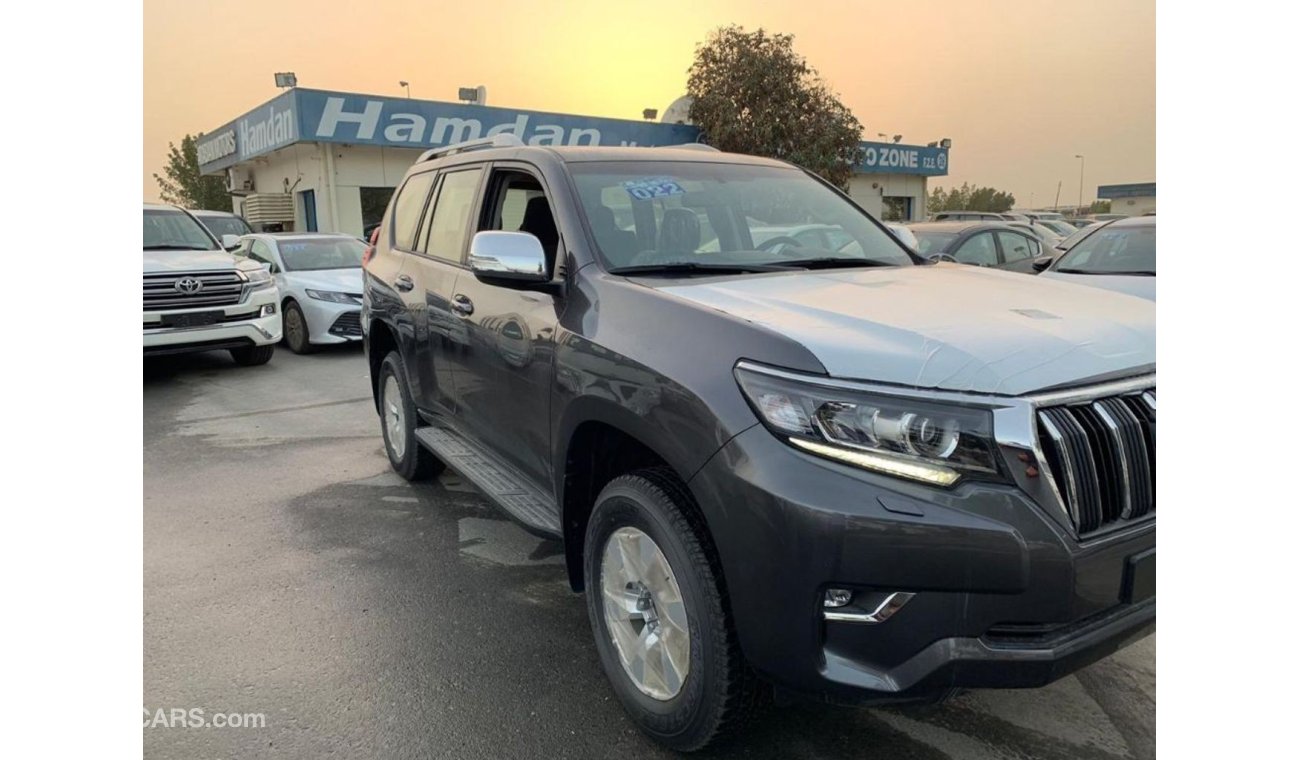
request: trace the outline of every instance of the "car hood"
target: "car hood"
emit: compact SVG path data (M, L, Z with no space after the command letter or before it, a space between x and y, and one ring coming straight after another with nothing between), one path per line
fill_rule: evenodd
M284 282L286 287L298 289L308 289L359 294L363 292L363 276L361 267L350 269L341 269L306 271L293 271L284 273Z
M1015 395L1155 370L1155 309L1152 303L1102 290L972 266L940 264L931 266L815 271L687 280L636 279L641 284L754 323L801 342L834 377L955 391Z
M179 271L227 270L235 268L237 260L234 255L223 250L149 250L143 252L143 272L148 273Z
M1046 271L1039 277L1106 289L1139 297L1152 301L1156 301L1156 278L1151 276L1113 275L1086 275L1062 273L1050 271Z

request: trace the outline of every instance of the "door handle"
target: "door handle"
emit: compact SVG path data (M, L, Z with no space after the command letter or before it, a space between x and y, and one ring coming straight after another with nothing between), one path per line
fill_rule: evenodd
M396 279L394 286L398 291L405 292L409 292L414 288L414 284L411 278L407 275L399 275Z
M466 318L474 313L474 307L472 301L467 297L461 294L456 294L452 300L451 308L457 314Z

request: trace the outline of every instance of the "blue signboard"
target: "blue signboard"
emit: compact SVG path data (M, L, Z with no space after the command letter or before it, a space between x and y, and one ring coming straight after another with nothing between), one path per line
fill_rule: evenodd
M689 143L697 141L698 129L683 125L569 115L483 106L298 89L297 93L302 129L301 140L418 148L427 148L506 133L513 134L529 145L636 145L651 146Z
M196 145L200 167L203 173L212 173L253 157L267 153L298 141L300 137L296 89L286 92L231 122L202 136Z
M947 148L863 141L860 146L863 150L863 159L854 170L858 173L891 174L906 174L928 176L943 176L948 174L948 162L949 152Z
M562 114L464 104L295 88L212 132L204 134L197 145L201 172L209 174L296 142L323 142L425 149L505 133L513 134L529 145L564 145L661 146L697 142L700 131L693 126ZM947 175L948 149L883 143L863 142L864 159L854 171L862 173L931 175Z
M1138 183L1103 186L1098 186L1097 197L1105 199L1114 199L1144 197L1156 197L1156 182L1149 183Z

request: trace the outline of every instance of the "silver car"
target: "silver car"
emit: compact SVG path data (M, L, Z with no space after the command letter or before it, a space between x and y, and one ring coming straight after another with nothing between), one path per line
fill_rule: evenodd
M1138 296L1152 301L1156 300L1156 220L1153 215L1120 219L1101 227L1063 254L1039 275L1045 278L1075 282Z
M243 236L238 252L268 268L275 280L283 300L284 343L295 353L310 353L317 345L361 342L360 315L362 300L362 258L366 245L351 235L324 233L297 233L293 234L256 234Z

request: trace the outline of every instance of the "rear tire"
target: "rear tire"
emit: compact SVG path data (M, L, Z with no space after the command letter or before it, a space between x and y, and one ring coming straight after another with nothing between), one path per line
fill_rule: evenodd
M404 364L398 351L390 351L381 363L376 386L385 449L392 467L400 476L409 481L416 481L430 478L445 469L445 465L419 443L415 436L417 413L407 385Z
M698 750L735 734L755 712L767 690L743 658L730 617L716 557L688 491L672 471L656 467L615 478L601 491L588 523L584 551L584 570L588 611L600 660L614 691L633 721L650 737L672 749L685 752ZM681 630L689 632L685 668L675 662L673 641L682 642ZM627 656L627 650L636 648L628 631L612 632L630 624L631 635L642 645L640 658ZM651 558L640 563L622 561L637 547L646 549L639 556ZM641 570L647 582L624 583ZM638 615L644 620L638 632L635 619ZM684 613L685 625L674 622ZM669 679L657 675L672 670ZM684 669L684 678L675 678Z
M275 348L274 344L249 346L230 350L230 354L235 363L241 366L253 366L264 365L272 358Z
M310 342L310 334L308 324L302 311L295 301L286 301L283 308L283 320L284 340L289 349L296 354L305 354L310 353L315 349Z

